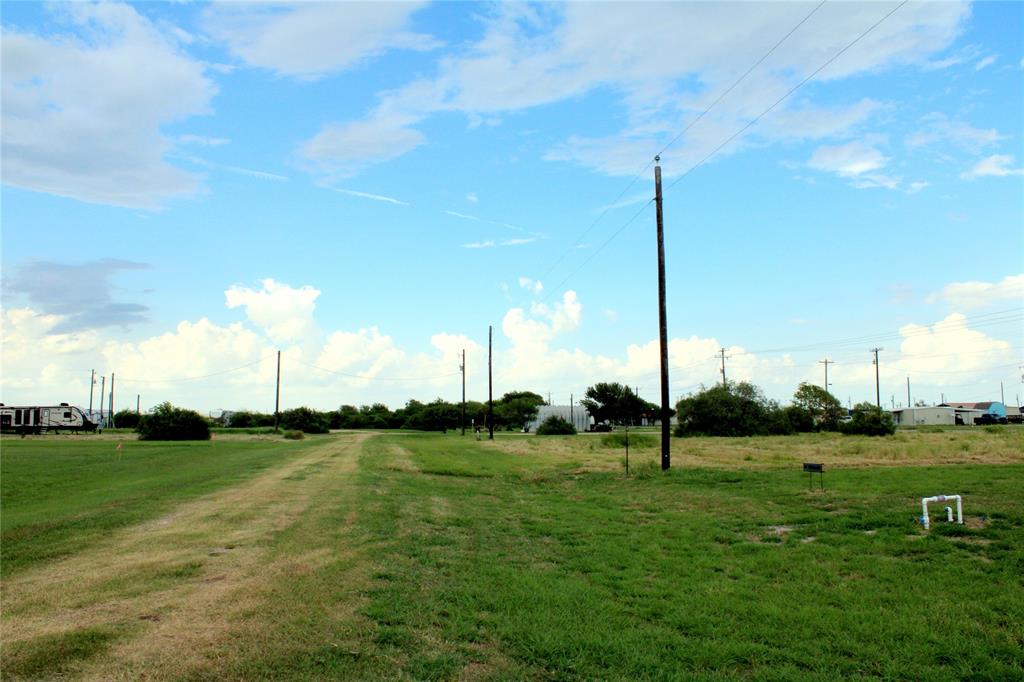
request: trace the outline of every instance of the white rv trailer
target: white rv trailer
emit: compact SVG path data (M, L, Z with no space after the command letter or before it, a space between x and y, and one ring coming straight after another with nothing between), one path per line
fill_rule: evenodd
M33 433L40 434L52 431L97 431L97 425L86 416L80 408L65 403L55 406L7 406L0 403L0 431L26 434Z

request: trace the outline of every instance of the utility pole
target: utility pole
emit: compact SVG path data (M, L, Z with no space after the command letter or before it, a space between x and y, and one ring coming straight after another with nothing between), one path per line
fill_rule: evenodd
M137 394L137 409L136 411L137 415L140 415L140 396L141 395Z
M93 407L93 394L95 382L95 369L91 370L90 389L89 407L90 419Z
M827 393L829 391L828 386L829 386L828 377L828 364L835 364L834 362L826 358L818 363L824 365L824 384L823 388Z
M869 352L874 353L874 359L873 363L876 368L876 406L880 408L880 394L879 371L878 353L885 349L876 347Z
M99 406L100 409L99 422L102 429L103 425L103 417L105 394L105 376L101 376L101 393L100 397Z
M664 241L663 204L661 177L660 156L655 156L656 217L657 233L658 268L659 320L659 328L661 379L661 466L663 471L670 469L670 419L667 328L666 295Z
M912 407L911 399L910 380L909 375L907 378L907 406L908 408Z
M280 387L281 350L277 350L277 371L275 401L275 413L274 428L276 434L279 430L279 419L280 413L279 409Z
M112 371L111 380L111 387L109 397L109 405L108 416L110 423L111 428L115 428L117 426L114 422L114 387L115 375Z
M492 336L493 328L489 324L488 349L488 426L489 440L493 440L494 436L493 411L493 395L492 372Z
M718 352L721 357L721 371L723 387L727 385L725 365L726 355L725 356L726 349L723 348Z
M548 395L548 403L547 401L548 406L551 406L552 404L551 392L549 390Z
M1003 385L1003 381L1001 380L1000 382L1001 400L1001 401L1005 407L1005 397Z
M575 428L574 415L574 396L571 392L570 397L570 422Z
M895 409L895 405L894 394L892 394L891 397L891 403L892 409Z
M462 398L461 421L461 435L465 436L465 415L466 407L465 384L465 371L466 367L465 358L465 348L462 351L462 360L460 366L460 370L462 374Z

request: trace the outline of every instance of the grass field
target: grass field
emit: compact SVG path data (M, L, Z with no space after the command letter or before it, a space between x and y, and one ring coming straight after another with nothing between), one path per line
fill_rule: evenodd
M818 434L778 438L673 440L673 470L660 473L656 439L630 450L632 476L623 473L623 452L597 437L502 436L493 442L416 433L338 434L294 443L271 437L224 437L191 446L129 442L117 453L114 440L43 437L2 442L3 592L1 669L4 679L728 679L738 677L769 679L1024 679L1024 429L915 431L877 440ZM940 493L964 494L966 526L936 523L928 534L914 523L920 497ZM801 461L826 462L825 491L809 490Z

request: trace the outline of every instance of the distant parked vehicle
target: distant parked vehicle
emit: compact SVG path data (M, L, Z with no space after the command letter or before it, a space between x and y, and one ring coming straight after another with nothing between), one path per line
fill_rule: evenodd
M80 408L65 403L55 406L7 406L0 403L0 431L9 433L30 434L40 434L52 431L96 431L98 426L87 417Z
M1006 424L1008 419L991 414L985 414L975 418L974 421L975 425L983 425Z
M609 432L613 430L609 424L601 423L597 423L592 426L590 430L592 432Z

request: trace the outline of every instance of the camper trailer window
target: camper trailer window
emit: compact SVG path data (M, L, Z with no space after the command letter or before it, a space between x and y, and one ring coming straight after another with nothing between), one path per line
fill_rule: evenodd
M66 419L71 419L73 414L69 411L65 411L63 414L63 418Z
M19 410L15 410L15 425L21 425L22 423L22 410L18 409Z

